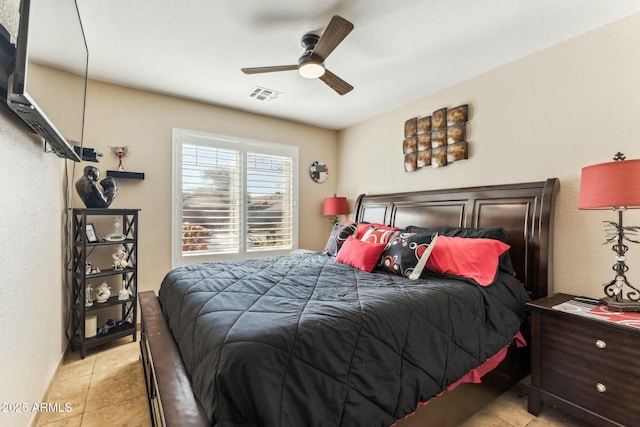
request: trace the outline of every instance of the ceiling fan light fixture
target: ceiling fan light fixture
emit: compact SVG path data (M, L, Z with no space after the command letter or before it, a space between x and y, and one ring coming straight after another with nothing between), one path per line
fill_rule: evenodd
M306 64L302 64L298 70L301 76L308 79L316 79L324 74L324 67L316 62L307 62Z
M321 77L325 72L325 69L322 64L314 61L309 61L300 65L298 69L299 73L302 77L310 79L317 78Z

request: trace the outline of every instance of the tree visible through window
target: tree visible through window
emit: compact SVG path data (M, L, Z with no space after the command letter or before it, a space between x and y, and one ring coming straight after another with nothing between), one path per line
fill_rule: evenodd
M202 259L241 258L288 252L297 246L295 230L297 191L296 179L297 149L290 146L237 139L175 129L174 137L174 264L204 261Z

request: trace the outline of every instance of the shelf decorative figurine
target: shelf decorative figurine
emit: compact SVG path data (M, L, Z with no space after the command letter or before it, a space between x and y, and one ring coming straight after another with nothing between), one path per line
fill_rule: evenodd
M105 236L105 241L114 242L124 241L126 238L125 234L121 233L121 217L119 216L115 216L114 219L114 233L108 234L110 235Z
M128 151L128 146L111 146L113 147L109 147L111 151L111 153L119 159L118 169L117 170L122 172L125 171L123 163L123 158L127 157Z
M86 265L85 272L87 275L92 274L97 274L101 272L100 268L98 267L93 267L92 263L91 262L87 262Z
M126 280L123 280L122 282L122 286L119 292L118 296L118 300L127 300L130 296L129 292L126 287Z
M91 283L87 283L86 285L85 292L85 306L89 307L93 305L93 301L91 299L91 291L93 290L92 287Z
M128 259L128 254L125 247L121 244L115 251L112 256L114 262L113 265L114 270L120 270L132 265Z
M84 169L84 175L75 183L77 192L87 208L108 208L117 195L117 185L114 178L110 177L105 178L100 181L100 188L98 185L98 180L101 172L95 167L87 165Z
M96 292L96 299L98 303L103 303L107 301L109 299L110 295L110 288L106 282L107 281L104 281L97 287Z
M109 318L103 327L100 328L97 332L98 336L106 336L109 332L109 330L116 326L115 321L111 318Z

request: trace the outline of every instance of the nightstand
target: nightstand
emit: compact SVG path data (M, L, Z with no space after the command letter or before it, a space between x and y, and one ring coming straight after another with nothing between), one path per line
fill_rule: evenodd
M573 295L558 294L528 303L532 313L532 331L531 335L532 357L531 382L529 392L528 409L531 414L539 415L545 402L597 426L640 426L640 401L637 396L640 385L640 329L604 320L594 319L553 309L556 305L572 299Z

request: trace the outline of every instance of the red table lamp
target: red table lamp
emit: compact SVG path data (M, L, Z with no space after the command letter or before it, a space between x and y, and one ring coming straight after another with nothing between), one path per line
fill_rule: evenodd
M332 217L332 221L334 224L338 222L338 215L348 215L348 206L346 197L335 197L330 197L324 198L323 207L323 216L327 216Z
M606 296L600 300L612 311L640 311L640 290L629 283L625 274L628 270L625 255L628 249L624 242L640 243L639 241L631 239L627 235L636 235L640 228L635 226L623 226L623 210L640 207L640 160L625 160L623 153L616 153L613 162L598 164L582 168L579 201L579 209L611 209L618 212L618 222L605 222L608 233L606 243L613 243L613 249L616 254L616 263L613 267L615 278L604 286ZM628 288L625 292L624 285Z

